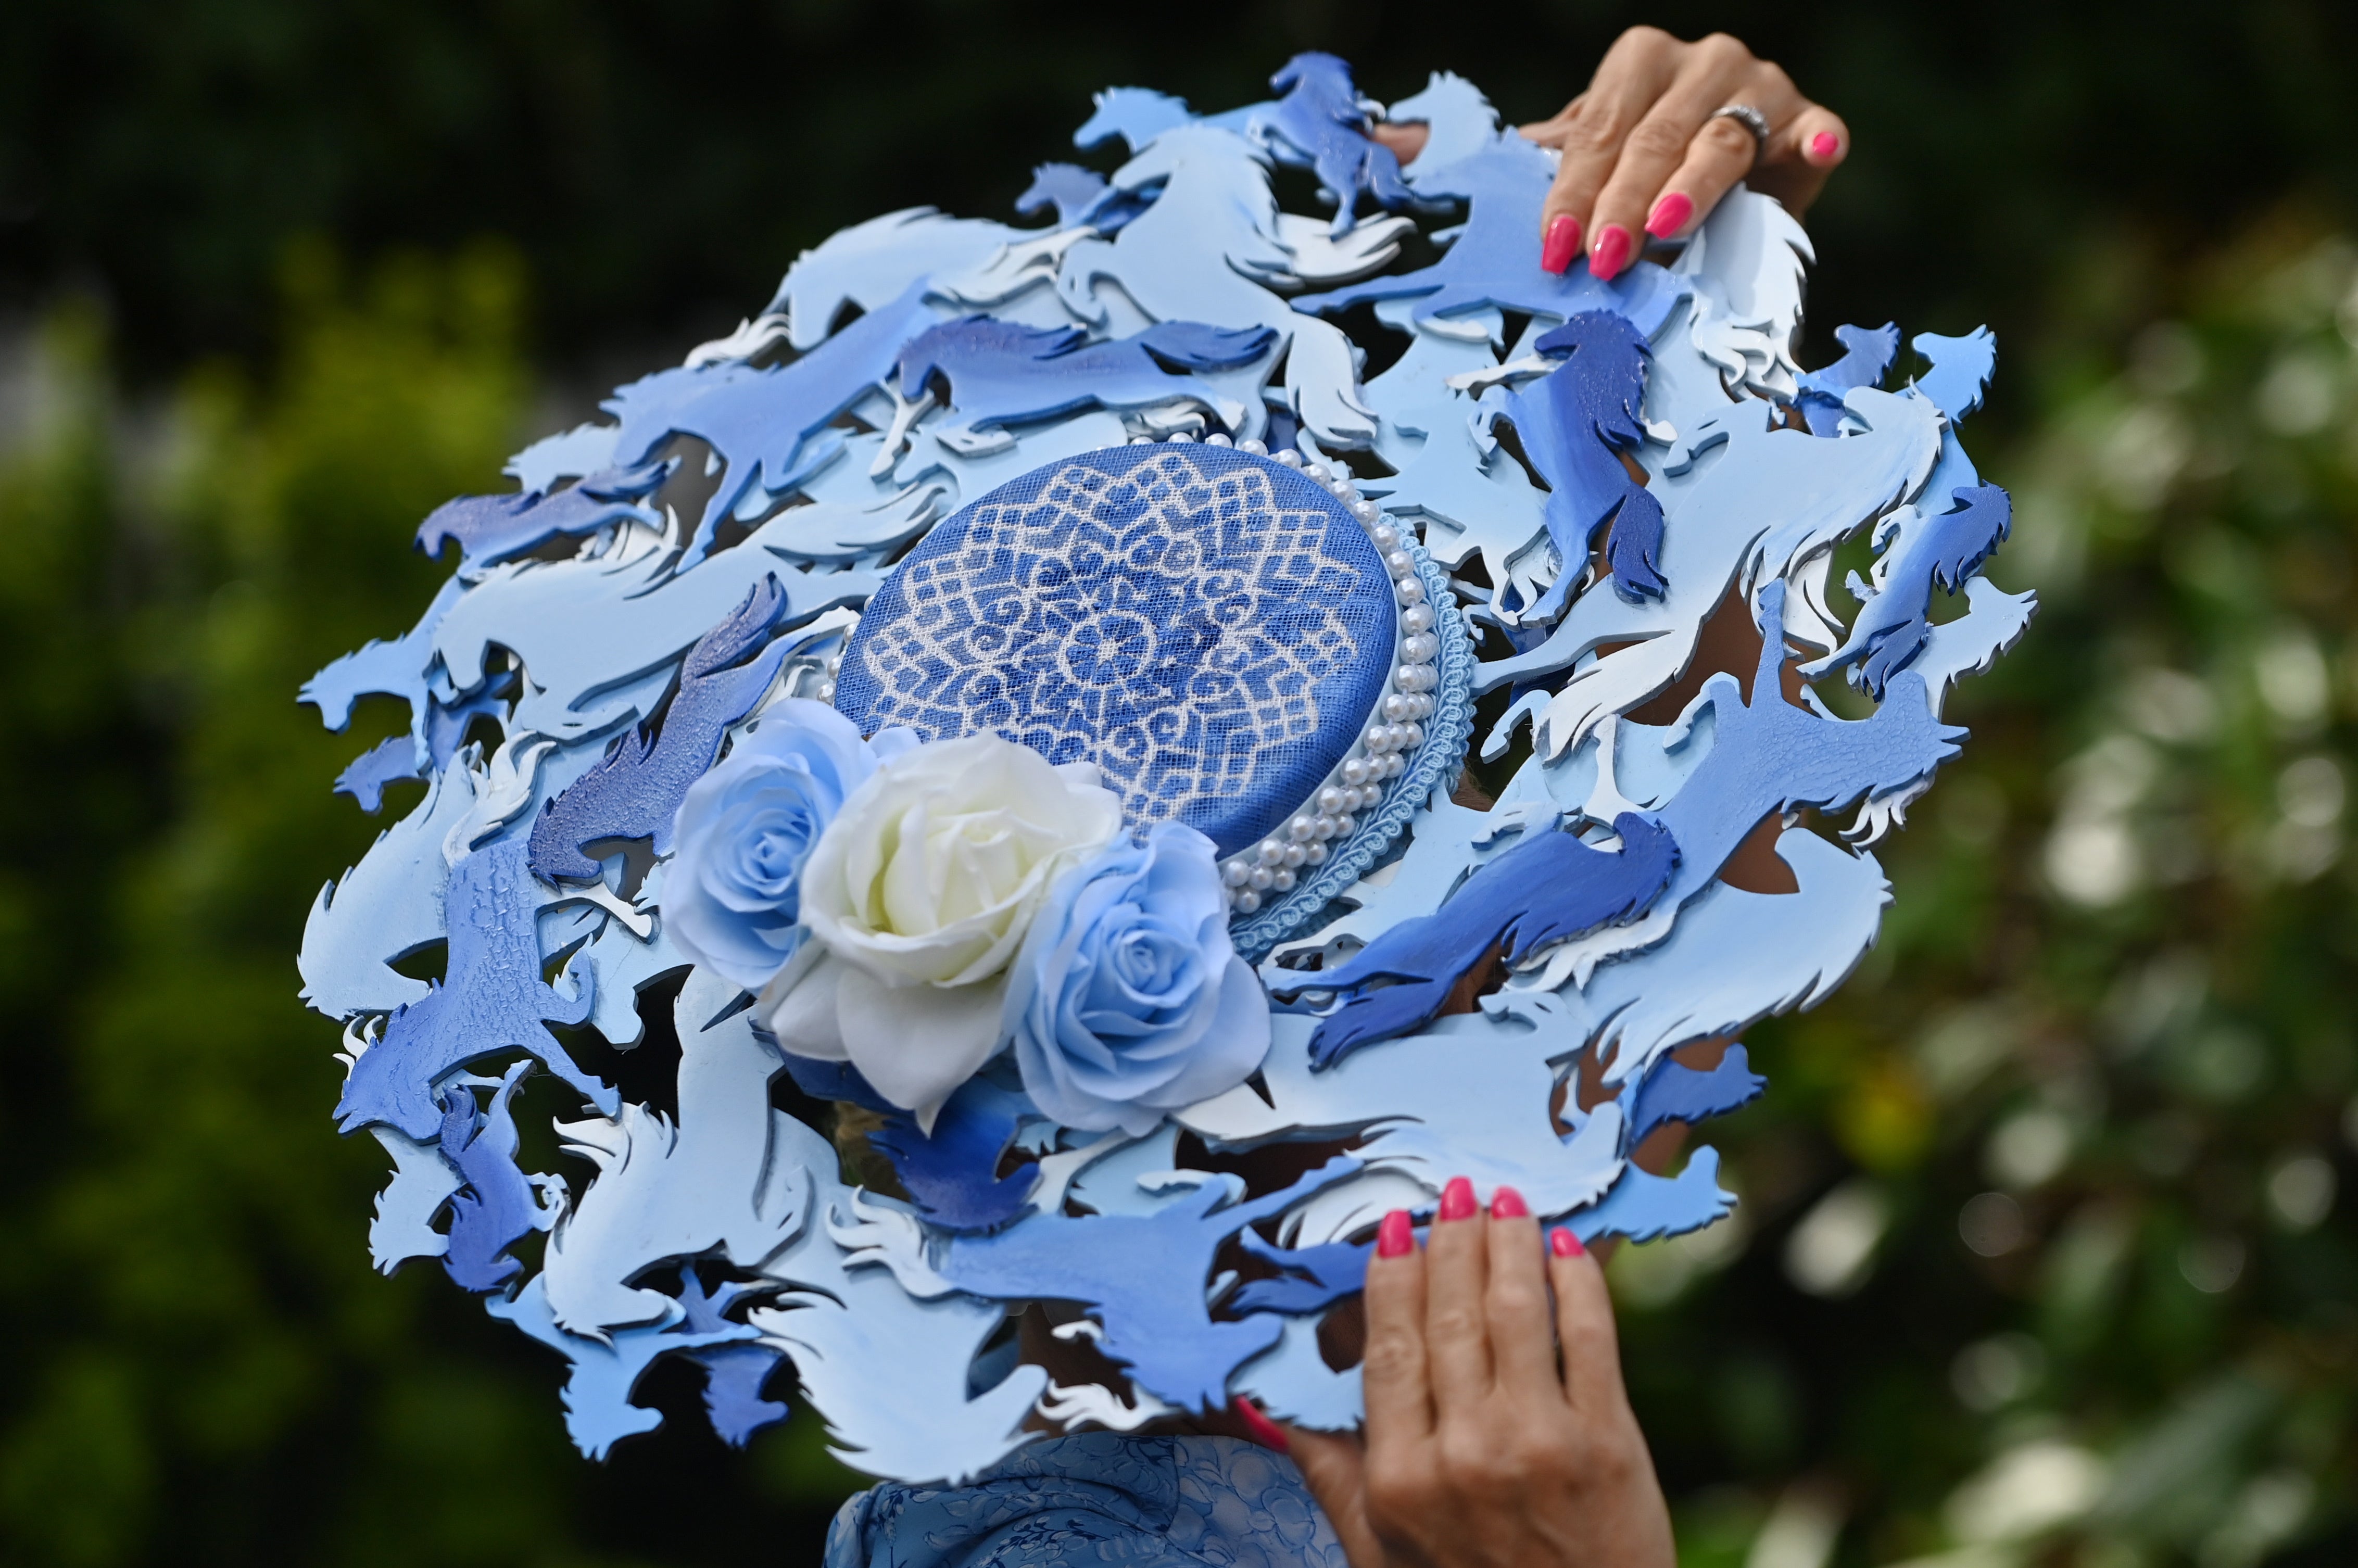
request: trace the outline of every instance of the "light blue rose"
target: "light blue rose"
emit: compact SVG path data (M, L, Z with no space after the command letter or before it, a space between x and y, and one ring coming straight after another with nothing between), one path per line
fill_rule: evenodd
M673 941L689 958L750 990L758 990L777 972L806 935L800 925L801 872L810 851L848 795L875 772L882 761L914 747L917 739L907 730L885 730L871 744L835 708L817 702L789 697L764 710L755 730L738 738L726 759L690 786L674 819L675 857L662 885L662 908Z
M1164 1115L1235 1087L1259 1068L1271 1038L1267 1001L1254 970L1235 954L1228 934L1228 911L1211 840L1184 824L1162 823L1151 828L1143 844L1117 843L1064 876L1051 890L1011 968L1004 1017L1025 1088L1043 1113L1073 1130L1148 1133Z

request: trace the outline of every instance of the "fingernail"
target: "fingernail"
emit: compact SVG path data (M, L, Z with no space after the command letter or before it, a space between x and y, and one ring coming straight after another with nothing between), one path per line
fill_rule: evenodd
M1386 1214L1379 1225L1377 1249L1379 1258L1392 1259L1405 1255L1413 1249L1415 1244L1412 1222L1407 1211L1396 1209Z
M1462 1176L1451 1179L1445 1186L1439 1204L1438 1217L1445 1221L1458 1221L1472 1217L1476 1212L1476 1203L1470 1180Z
M1550 222L1544 236L1541 261L1542 270L1552 274L1563 274L1578 252L1582 232L1580 222L1569 213L1558 215Z
M1657 238L1667 239L1680 232L1686 224L1693 212L1693 201L1682 192L1671 192L1663 196L1655 205L1646 225L1648 233Z
M1820 161L1831 160L1839 150L1839 141L1832 133L1821 132L1812 136L1810 145L1811 157Z
M1495 1190L1490 1210L1493 1219L1517 1219L1530 1217L1528 1206L1517 1190L1509 1185L1501 1185Z
M1633 247L1633 235L1620 224L1607 224L1597 232L1590 259L1590 270L1599 280L1609 280L1619 273L1628 263Z
M1275 1423L1249 1398L1238 1396L1234 1402L1234 1408L1255 1442L1280 1454L1290 1453L1290 1443L1285 1432Z
M1578 1237L1569 1227L1559 1227L1550 1234L1550 1250L1557 1258L1576 1258L1583 1255L1585 1249Z

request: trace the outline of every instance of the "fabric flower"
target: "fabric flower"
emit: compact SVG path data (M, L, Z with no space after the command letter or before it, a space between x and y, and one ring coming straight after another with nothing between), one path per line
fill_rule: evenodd
M847 797L887 758L914 748L917 737L906 730L885 730L871 745L835 708L807 699L784 699L764 711L756 728L737 739L728 757L689 787L674 819L675 859L665 876L661 904L674 942L689 957L743 988L758 991L778 972L800 942L801 877L810 853Z
M1057 884L1033 923L1011 973L1006 1016L1024 1087L1043 1113L1075 1130L1148 1133L1163 1116L1240 1085L1260 1066L1271 1044L1269 1009L1255 971L1235 953L1228 933L1228 910L1211 840L1192 827L1166 821L1152 827L1143 844L1111 847Z
M850 1061L887 1099L913 1110L927 1132L942 1103L1000 1047L1006 971L1055 879L1113 838L1121 827L1118 797L1099 785L1095 764L1052 765L1036 752L992 734L918 746L887 762L848 799L803 868L802 916L822 949L787 968L764 993L773 1032L786 1049L812 1058Z

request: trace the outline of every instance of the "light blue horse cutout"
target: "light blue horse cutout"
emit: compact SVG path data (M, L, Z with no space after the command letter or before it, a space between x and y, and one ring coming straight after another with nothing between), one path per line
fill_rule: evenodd
M1450 1177L1515 1187L1548 1223L1640 1242L1714 1224L1735 1207L1709 1146L1660 1171L1634 1162L1650 1132L1708 1127L1763 1092L1750 1025L1829 996L1875 944L1892 891L1873 852L1968 740L1944 706L2024 633L2037 602L1988 579L2013 521L1959 440L1996 365L1989 333L1912 339L1922 374L1895 381L1898 328L1837 328L1841 354L1814 371L1795 360L1810 241L1776 202L1738 187L1682 245L1659 247L1613 281L1539 268L1539 212L1554 168L1467 81L1444 72L1386 110L1332 56L1303 55L1272 74L1271 98L1208 115L1145 87L1109 88L1073 139L1121 156L1039 165L1011 222L912 208L854 225L802 254L741 328L617 390L600 420L546 436L510 460L513 493L459 497L422 520L418 543L452 572L413 626L330 664L299 694L340 733L373 693L407 704L398 734L361 736L336 786L365 809L407 808L312 904L298 960L305 1001L342 1026L341 1131L371 1133L392 1162L366 1233L378 1269L427 1260L563 1361L566 1428L593 1458L664 1424L639 1390L666 1357L698 1368L713 1430L740 1445L807 1404L845 1461L880 1476L958 1483L1044 1431L1142 1425L1250 1397L1275 1416L1333 1431L1359 1421L1358 1370L1327 1364L1318 1329L1360 1286L1375 1224L1397 1208L1427 1224ZM1062 1127L996 1058L922 1129L846 1064L794 1057L757 1024L756 1000L688 957L664 908L679 800L784 699L830 699L868 604L934 527L1001 485L1107 448L1170 440L1230 444L1326 486L1374 543L1444 689L1386 688L1444 764L1384 804L1384 838L1241 922L1271 1011L1271 1050L1251 1081L1173 1113L1142 1136ZM1073 1386L1022 1362L1010 1317L1045 1300L1100 1370ZM1721 871L1765 822L1794 892L1739 889ZM829 1132L856 1112L892 1182L860 1185ZM1726 617L1758 650L1736 669L1696 668L1707 625ZM1313 171L1327 205L1285 212L1271 182L1278 165ZM1505 759L1531 745L1492 798L1451 786L1467 763ZM1423 154L1403 168L1370 133L1379 120L1424 125ZM1855 540L1872 563L1835 583L1833 561ZM552 1142L568 1157L555 1173L519 1162ZM1418 232L1439 259L1398 265Z

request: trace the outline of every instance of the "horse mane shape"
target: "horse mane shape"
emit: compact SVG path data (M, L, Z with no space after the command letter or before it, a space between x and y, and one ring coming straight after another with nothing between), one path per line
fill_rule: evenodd
M1282 95L1272 110L1252 121L1256 138L1282 161L1309 165L1337 206L1330 232L1338 237L1357 224L1357 208L1363 195L1388 208L1415 202L1418 195L1403 181L1396 154L1367 135L1371 110L1381 107L1363 101L1354 85L1347 63L1331 54L1311 50L1295 56L1270 80Z
M1425 195L1424 180L1473 156L1498 135L1498 113L1478 88L1464 78L1446 70L1431 72L1426 88L1389 106L1380 117L1392 124L1423 124L1428 138L1415 159L1401 168L1401 177L1410 187Z
M768 690L786 650L784 644L764 645L788 601L775 577L764 577L729 617L705 635L687 654L658 733L652 720L635 734L616 737L601 761L546 806L534 824L530 839L532 870L548 881L593 880L602 875L600 863L583 853L584 846L608 840L651 839L656 855L668 854L673 818L689 786L713 765L727 729L746 717Z
M1033 215L1044 211L1054 211L1057 228L1069 227L1079 222L1105 191L1107 182L1103 176L1082 166L1060 162L1045 162L1034 168L1033 183L1018 198L1014 206L1019 214Z
M1228 369L1258 360L1271 349L1278 334L1269 327L1227 330L1187 321L1163 321L1130 338L1092 343L1079 329L1041 329L977 315L932 327L907 345L896 361L895 374L903 399L914 400L937 374L948 383L951 406L967 428L1055 416L1094 406L1128 410L1186 400L1209 407L1232 432L1241 421L1242 409L1234 400L1219 397L1190 376L1163 369L1166 364L1183 372Z
M1628 600L1660 599L1666 589L1659 569L1664 516L1660 500L1628 470L1623 454L1634 454L1643 440L1641 416L1649 352L1645 341L1624 316L1602 311L1581 313L1539 339L1533 349L1541 355L1563 352L1567 357L1531 389L1509 395L1505 406L1531 462L1550 487L1545 518L1562 566L1546 596L1525 611L1520 620L1543 623L1559 615L1574 586L1581 580L1596 537L1609 530L1605 556L1614 590Z

